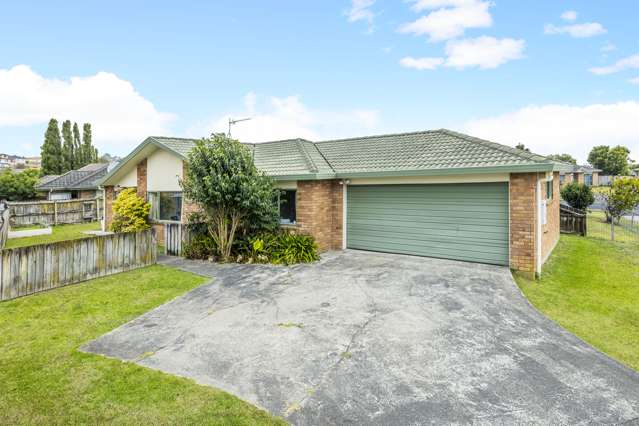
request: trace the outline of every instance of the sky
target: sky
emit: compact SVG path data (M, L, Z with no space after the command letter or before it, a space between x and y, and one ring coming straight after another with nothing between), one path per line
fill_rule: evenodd
M234 125L232 136L248 143L297 137L315 140L447 128L513 146L521 142L539 154L568 153L584 163L592 145L628 145L633 159L639 159L639 7L637 0L535 0L464 0L180 1L0 1L0 152L37 156L49 118L92 123L93 139L100 151L124 156L148 136L207 137L211 132L228 131L228 117L253 119Z

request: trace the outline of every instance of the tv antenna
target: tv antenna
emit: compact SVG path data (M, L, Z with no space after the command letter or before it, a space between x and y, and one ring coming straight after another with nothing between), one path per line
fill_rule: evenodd
M229 117L228 124L228 136L230 139L231 135L231 127L237 123L245 121L251 120L251 117L239 119L234 119Z

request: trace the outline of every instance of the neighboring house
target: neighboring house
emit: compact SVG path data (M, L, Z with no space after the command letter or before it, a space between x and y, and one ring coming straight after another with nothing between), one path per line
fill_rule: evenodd
M602 170L586 165L570 165L572 170L560 173L560 183L562 187L572 182L576 182L588 185L589 186L599 186L599 174Z
M249 144L256 166L272 177L282 191L280 213L282 226L313 235L321 250L348 248L435 257L509 266L525 272L538 273L559 239L559 171L570 169L566 165L520 150L447 130L429 131L316 142L299 139ZM112 220L112 203L119 189L136 186L138 194L152 202L152 218L162 240L162 222L185 222L196 206L183 199L179 180L183 175L188 154L196 140L150 136L103 179L105 210L104 228L108 228Z
M107 174L109 165L105 163L91 163L77 170L73 170L60 175L48 175L41 178L35 188L37 191L46 192L48 200L56 200L79 199L94 198L102 194L99 188L99 182Z

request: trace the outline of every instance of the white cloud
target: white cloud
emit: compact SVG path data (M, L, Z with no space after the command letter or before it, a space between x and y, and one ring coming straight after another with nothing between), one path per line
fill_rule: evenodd
M345 13L349 22L353 22L364 21L368 23L370 32L373 28L373 23L375 16L374 12L370 8L374 5L376 0L352 0L351 4L351 8Z
M427 15L423 16L412 22L401 25L398 30L400 33L404 33L416 35L428 35L431 42L437 42L454 38L463 35L466 29L473 28L484 28L492 26L492 17L488 10L493 4L488 1L473 0L465 1L450 1L439 0L437 1L422 1L415 4L413 8L417 10L421 10L427 8L436 8L442 6L454 6L449 8L449 7L440 8L431 12Z
M476 38L451 41L447 43L446 48L447 59L446 66L461 69L468 67L478 67L481 69L490 69L495 68L509 61L522 58L525 47L525 41L508 38L498 39L486 36Z
M313 140L342 137L369 132L375 129L379 122L379 111L370 109L353 109L330 111L309 108L301 100L299 96L277 97L270 97L264 102L260 102L261 98L251 92L244 97L244 110L221 115L197 124L187 131L189 136L196 137L208 136L211 132L227 132L229 117L238 118L251 117L251 120L239 123L232 128L232 136L244 142L260 142L283 139L296 138L302 138Z
M431 57L414 58L412 57L405 57L400 60L400 65L406 68L410 68L420 70L433 70L437 68L445 62L443 58Z
M429 9L437 9L445 7L461 7L470 5L477 2L477 0L415 0L413 6L410 8L417 12Z
M630 83L634 85L639 85L639 77L634 77L629 80Z
M607 31L600 23L594 22L586 23L561 26L556 26L552 24L547 24L544 29L545 34L553 35L560 34L567 34L574 38L587 38L603 34L605 34Z
M34 72L29 66L19 65L9 69L0 69L0 127L10 127L42 125L44 130L49 119L53 117L62 120L68 119L80 123L91 122L94 142L101 151L120 154L128 151L135 145L151 134L165 134L169 125L174 119L174 115L158 111L152 103L137 92L131 83L111 73L103 72L84 77L71 77L68 81L44 77Z
M578 15L576 11L572 10L570 10L563 12L560 16L562 20L569 21L574 21L576 20Z
M639 68L639 53L631 56L619 60L613 64L608 66L591 68L589 71L597 75L604 75L616 73L626 70L631 69L635 69Z
M538 154L569 153L584 163L592 146L603 144L610 145L626 145L635 155L639 154L639 115L639 101L629 101L610 104L596 104L584 106L556 105L531 106L509 113L494 117L475 119L466 123L465 130L469 134L513 146L520 142Z

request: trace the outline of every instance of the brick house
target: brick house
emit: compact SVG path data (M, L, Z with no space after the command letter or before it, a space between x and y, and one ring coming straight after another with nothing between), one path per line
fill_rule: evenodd
M98 185L108 172L109 164L105 163L92 163L78 169L69 171L61 175L51 175L43 176L35 187L36 191L46 193L48 200L89 199L102 195Z
M571 170L567 170L560 173L560 186L562 187L570 183L575 182L588 185L589 186L599 186L599 174L602 170L586 165L570 165Z
M281 190L280 203L281 226L313 235L321 250L357 249L435 257L501 265L532 274L538 273L559 239L559 173L568 166L527 152L444 129L440 130L314 142L298 139L249 144L245 144L252 153L256 166L272 177ZM149 200L152 205L151 216L162 240L163 222L184 222L195 207L182 198L179 180L183 175L188 153L197 141L190 139L149 137L103 179L105 210L104 228L108 228L112 219L111 206L118 189L135 186L139 195Z

